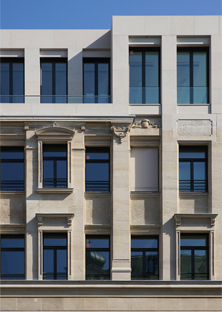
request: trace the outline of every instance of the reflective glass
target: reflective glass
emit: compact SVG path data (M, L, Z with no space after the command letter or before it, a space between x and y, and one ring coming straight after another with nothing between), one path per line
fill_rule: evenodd
M101 96L108 95L109 93L109 64L105 63L98 63L98 95L103 95Z
M195 235L195 237L192 233L191 235L181 235L181 246L200 246L207 246L207 236L205 235Z
M134 53L129 55L130 69L130 87L137 87L141 86L142 88L142 52L136 52L132 51L131 53Z
M158 87L159 85L159 53L157 52L145 52L145 70L146 76L145 83L146 87Z
M67 273L67 250L57 250L57 279L66 279Z
M66 233L57 234L51 233L44 233L44 239L43 237L44 242L44 246L66 246L67 244L67 237Z
M131 275L132 279L139 278L142 276L143 272L143 252L141 251L132 251L131 254L131 268L132 270Z
M67 145L65 144L44 144L43 147L43 153L44 157L66 157L67 153L66 154L67 149Z
M22 147L1 147L0 154L1 155L1 159L24 159L24 148Z
M23 63L14 63L12 64L13 68L13 95L16 95L12 98L14 98L13 102L19 103L23 103L24 101L24 99L22 95L24 94L24 67Z
M24 237L20 235L3 235L1 238L1 248L24 248Z
M52 82L53 84L52 77L52 64L51 62L47 63L43 62L41 65L41 75L42 73L41 80L41 101L44 103L52 103L52 94L53 96L52 87Z
M193 86L196 87L206 87L207 85L207 52L203 52L199 51L201 52L193 52Z
M194 263L195 263L194 270L196 279L207 279L208 263L207 251L205 250L195 250L194 253L194 258L195 256Z
M84 63L84 96L86 96L84 100L88 103L94 103L95 101L94 94L95 96L95 64L93 63Z
M87 236L86 239L86 248L109 248L109 239L108 237L104 237L96 236L98 237L92 236Z
M88 251L87 249L86 254L86 279L109 279L110 275L109 253L109 251Z
M66 63L55 63L55 95L57 95L55 98L55 102L58 103L66 103L66 96L65 96L67 93L66 86L67 88L67 82L66 65L67 67Z
M0 87L1 103L6 103L10 102L9 97L6 95L10 95L10 86L9 69L9 63L0 63L0 70L1 68L0 75Z
M47 272L47 275L49 279L53 279L54 273L54 250L50 250L46 249L43 253L43 270L45 275Z
M158 252L153 251L149 251L147 252L146 253L146 277L150 279L158 279Z
M184 279L191 279L192 265L192 263L191 250L181 250L180 254L181 270L181 278Z
M147 236L142 237L144 238L138 237L132 237L131 242L131 248L157 248L158 246L158 239L156 238L151 238Z

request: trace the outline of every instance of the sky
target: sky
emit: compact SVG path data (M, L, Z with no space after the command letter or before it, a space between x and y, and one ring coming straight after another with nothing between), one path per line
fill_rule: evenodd
M3 29L110 29L113 15L222 15L222 0L133 0L0 0L0 28Z

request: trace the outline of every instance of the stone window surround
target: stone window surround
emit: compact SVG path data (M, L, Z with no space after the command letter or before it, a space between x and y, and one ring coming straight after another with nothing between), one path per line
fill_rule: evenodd
M71 149L72 139L75 132L73 130L57 126L57 123L52 123L54 124L38 129L36 132L38 143L38 186L37 193L54 193L56 194L61 193L72 193L73 191L72 185L71 154ZM67 188L43 188L43 144L67 144Z
M175 223L176 245L176 280L180 280L180 241L181 233L207 233L209 236L209 280L215 280L214 265L214 247L215 249L214 242L215 221L217 214L204 213L196 214L186 214L176 213L174 215Z
M43 233L58 233L60 232L67 233L67 280L71 279L72 272L71 263L71 254L72 234L71 236L72 228L72 220L74 216L74 213L36 213L36 216L38 224L38 280L43 280ZM61 221L58 225L57 222L51 222L54 220ZM63 222L65 218L65 223Z

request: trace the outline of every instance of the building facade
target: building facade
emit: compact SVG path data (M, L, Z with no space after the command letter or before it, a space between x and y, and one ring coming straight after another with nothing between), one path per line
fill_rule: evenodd
M1 212L0 216L1 248L1 311L222 311L222 276L221 266L222 252L222 25L222 16L157 16L121 17L113 17L111 30L1 30Z

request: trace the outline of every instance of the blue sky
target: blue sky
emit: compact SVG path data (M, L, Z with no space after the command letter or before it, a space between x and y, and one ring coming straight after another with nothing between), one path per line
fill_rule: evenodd
M133 0L0 0L0 27L3 29L78 29L110 29L112 17L114 15L222 15L222 0Z

